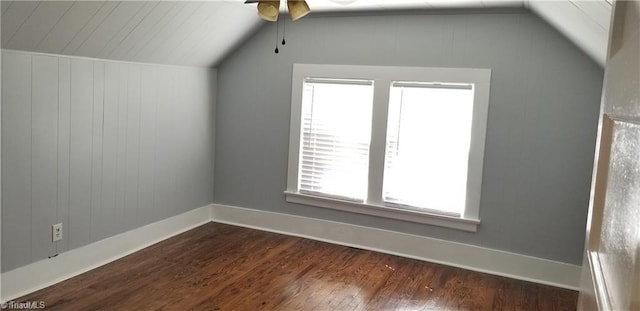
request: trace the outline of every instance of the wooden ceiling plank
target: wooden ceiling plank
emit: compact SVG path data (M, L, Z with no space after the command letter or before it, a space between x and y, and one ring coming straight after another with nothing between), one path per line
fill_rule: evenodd
M572 4L580 10L587 16L593 20L603 28L608 31L611 12L611 6L607 5L605 1L582 1L570 0Z
M148 39L150 35L153 31L158 29L158 26L162 21L178 4L174 2L170 2L162 1L146 16L141 21L123 40L119 45L117 49L113 50L108 56L108 58L119 59L127 59L127 55L138 45L146 39Z
M186 46L191 45L192 40L200 39L195 34L202 32L203 28L206 23L216 11L221 8L217 5L220 3L211 2L207 2L197 10L194 13L180 28L176 30L172 36L166 40L160 48L151 56L150 60L153 61L172 64L176 64L176 54Z
M1 11L2 16L4 17L5 12L6 12L13 2L14 1L1 1L0 5Z
M156 7L161 3L150 1L145 3L143 7L133 16L125 26L121 28L119 32L113 36L97 55L98 58L107 58L115 49L119 48L121 44L124 40L153 10Z
M69 9L51 29L47 34L38 44L35 48L35 51L49 53L53 53L57 54L62 52L64 48L98 11L104 3L96 1L76 1Z
M87 39L81 45L76 52L77 55L97 57L100 52L114 36L116 36L128 23L144 6L145 2L135 1L122 1L103 21Z
M193 65L205 67L210 67L214 65L218 62L241 42L247 39L255 30L258 26L266 24L262 20L256 17L255 11L245 7L233 6L229 5L226 15L218 15L216 27L200 42L198 46L191 51L184 60L186 62L191 61ZM272 53L274 47L265 47L265 51ZM244 34L240 37L235 33Z
M142 39L137 42L136 46L127 53L127 59L144 61L144 57L140 56L146 54L153 43L163 39L166 32L170 31L171 26L184 10L187 6L187 2L177 2L165 16L156 24L154 28L149 31Z
M47 35L71 7L74 2L66 1L44 1L36 8L30 16L19 29L14 36L7 44L6 48L21 50L34 50L39 44L41 40L47 36Z
M73 37L65 46L61 52L62 53L68 55L77 55L76 53L78 49L94 32L98 27L111 13L121 2L109 1L105 1L101 3L101 7L96 11L78 31Z
M7 44L14 36L20 28L28 19L38 6L40 2L30 1L16 1L7 8L2 17L2 29L1 34L2 38L1 42L2 48L6 48Z
M173 18L159 34L149 42L145 49L137 56L141 59L145 61L158 62L154 60L158 54L158 52L164 52L163 47L168 46L166 43L172 40L173 36L180 31L183 26L199 12L204 3L202 2L188 2L181 12Z
M601 66L605 63L606 55L608 36L608 31L604 29L596 22L575 6L568 0L561 1L530 1L529 6L532 11L545 20L571 41L593 59L597 61Z
M192 33L192 38L186 41L180 48L175 50L173 56L176 63L189 63L194 65L201 63L202 59L195 56L197 50L203 46L203 43L211 41L212 33L220 31L220 25L224 20L224 16L232 15L229 11L229 7L223 4L214 11L200 28L199 31ZM211 49L215 49L215 47L211 47Z

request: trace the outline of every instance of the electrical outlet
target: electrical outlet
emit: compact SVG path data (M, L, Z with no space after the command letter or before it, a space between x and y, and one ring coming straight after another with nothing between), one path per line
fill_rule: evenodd
M62 223L57 223L59 224L54 224L52 227L52 238L53 242L55 242L61 240L63 236L63 230Z

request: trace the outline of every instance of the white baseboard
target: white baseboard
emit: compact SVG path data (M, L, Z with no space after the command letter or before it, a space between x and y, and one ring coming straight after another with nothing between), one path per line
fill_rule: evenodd
M422 260L496 275L576 290L579 286L581 267L569 264L465 244L385 230L305 217L216 204L212 204L151 224L63 253L56 257L36 262L1 274L0 278L2 291L0 301L6 302L70 278L118 259L173 236L211 221L285 234Z
M211 218L211 206L208 205L117 235L61 254L55 257L36 262L1 274L1 301L6 302L62 281L113 261L173 236L209 222Z
M252 228L322 241L406 257L522 280L575 290L579 290L581 267L565 263L470 245L374 228L330 221L237 207L212 204L212 220L216 222Z

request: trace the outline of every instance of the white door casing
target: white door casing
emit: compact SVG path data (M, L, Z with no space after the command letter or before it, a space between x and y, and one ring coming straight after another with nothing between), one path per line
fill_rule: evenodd
M614 6L607 61L605 71L597 148L586 234L586 241L580 298L578 310L640 310L640 1L615 1Z

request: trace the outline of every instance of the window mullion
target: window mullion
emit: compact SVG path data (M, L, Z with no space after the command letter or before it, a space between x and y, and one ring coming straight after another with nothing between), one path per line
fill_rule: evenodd
M384 169L386 145L387 123L387 114L389 102L390 80L382 79L376 79L374 83L373 109L372 118L372 123L371 140L369 158L369 179L367 203L381 205L382 203L382 193Z
M289 152L288 159L287 186L287 191L297 192L299 181L299 164L301 159L302 149L301 143L302 141L302 132L301 128L302 120L302 103L305 72L299 68L294 67L292 78L292 92L291 96L292 100L290 122Z

